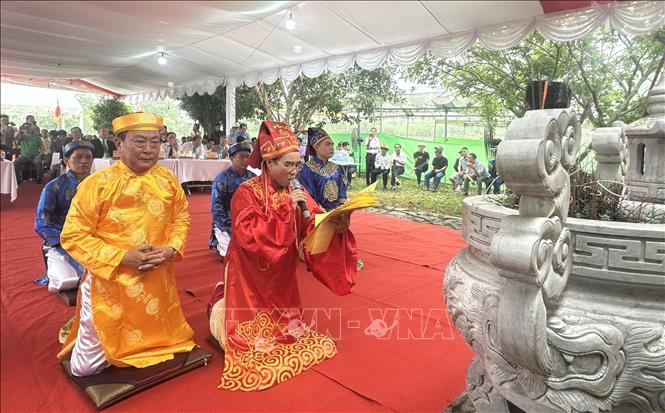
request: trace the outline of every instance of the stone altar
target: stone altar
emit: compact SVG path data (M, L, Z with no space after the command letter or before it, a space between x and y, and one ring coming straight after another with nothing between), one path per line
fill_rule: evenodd
M499 206L488 197L479 196L464 199L463 235L469 246L451 261L445 273L444 294L455 326L477 354L467 370L467 393L478 412L551 412L665 412L665 225L622 223L567 218L570 190L568 171L575 165L581 138L576 113L570 109L531 110L511 123L497 152L497 169L509 188L521 196L518 211ZM597 131L606 142L614 142L618 154L625 142L620 126ZM629 165L618 155L604 159L612 166L604 172L614 176Z

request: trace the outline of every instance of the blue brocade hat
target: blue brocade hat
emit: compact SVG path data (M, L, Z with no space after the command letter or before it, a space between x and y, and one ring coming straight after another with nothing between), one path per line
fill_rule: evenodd
M243 142L244 143L237 143L230 146L228 150L228 156L232 156L241 151L245 151L249 153L251 152L251 148L248 144Z
M326 131L322 128L316 127L310 127L307 131L308 138L307 145L307 153L310 155L315 155L316 153L315 148L316 144L321 140L329 136Z

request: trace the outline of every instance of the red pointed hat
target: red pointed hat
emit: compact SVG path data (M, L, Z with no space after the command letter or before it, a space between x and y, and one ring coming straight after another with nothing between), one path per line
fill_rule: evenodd
M258 137L258 141L248 160L249 165L255 168L261 168L261 165L264 160L278 158L287 153L294 152L299 152L299 147L296 137L294 133L287 124L280 122L265 120L261 124Z

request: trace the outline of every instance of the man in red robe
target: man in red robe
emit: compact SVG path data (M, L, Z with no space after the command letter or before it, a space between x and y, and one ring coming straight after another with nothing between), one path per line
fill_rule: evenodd
M288 186L301 167L300 155L296 137L286 124L265 120L261 125L257 145L250 156L249 165L262 170L262 174L241 184L234 195L231 204L233 235L225 260L224 279L214 290L210 303L210 330L225 351L225 363L220 388L228 390L252 391L265 389L282 382L337 354L335 343L332 339L309 328L301 319L302 308L296 275L296 267L301 253L313 275L337 295L349 294L354 283L357 264L355 241L349 229L349 215L337 220L337 233L326 252L314 256L302 251L301 241L314 228L314 214L324 212L306 192ZM306 221L298 205L298 201L305 201L313 216Z

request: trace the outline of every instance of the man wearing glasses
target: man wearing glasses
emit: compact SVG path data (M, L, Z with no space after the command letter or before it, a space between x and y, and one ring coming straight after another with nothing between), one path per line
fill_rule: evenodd
M314 228L314 215L324 211L305 191L297 189L296 175L301 165L299 147L294 134L285 123L264 120L259 131L258 142L249 159L250 166L261 169L261 175L248 180L239 186L231 202L231 211L233 236L225 259L224 280L214 290L210 302L210 327L212 335L224 349L224 368L219 388L234 391L258 391L274 386L334 356L337 352L336 345L331 338L316 331L301 319L302 308L296 275L296 267L301 256L314 276L337 295L349 294L354 283L357 263L355 243L348 228L350 220L348 215L334 222L336 229L328 249L320 254L312 255L302 249L302 240ZM304 202L312 214L309 219L305 218L301 206Z

